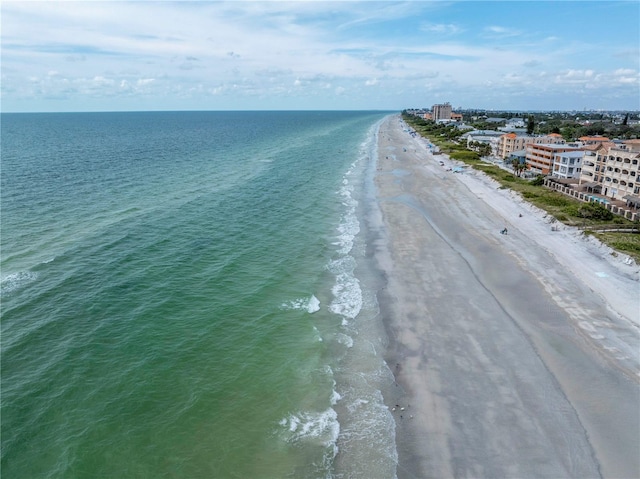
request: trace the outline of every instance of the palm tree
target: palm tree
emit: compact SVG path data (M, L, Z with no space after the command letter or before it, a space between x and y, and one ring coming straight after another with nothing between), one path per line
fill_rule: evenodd
M525 162L524 163L520 162L520 160L516 158L514 158L511 163L512 167L513 167L514 173L516 176L520 177L522 173L523 172L528 169L529 169L529 165Z

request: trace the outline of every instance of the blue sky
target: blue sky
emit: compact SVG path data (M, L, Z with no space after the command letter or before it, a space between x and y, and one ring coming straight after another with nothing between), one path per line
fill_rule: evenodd
M347 2L335 1L257 2L43 1L1 1L1 111L59 111L349 109L399 110L449 101L454 107L520 110L640 110L640 1L471 1Z

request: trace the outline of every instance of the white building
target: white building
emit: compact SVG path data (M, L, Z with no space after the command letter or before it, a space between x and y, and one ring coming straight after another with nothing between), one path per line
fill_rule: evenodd
M556 153L553 158L553 165L551 175L560 178L579 178L582 167L582 162L584 157L585 151L579 150L581 151L568 151Z
M474 130L464 134L461 137L462 140L466 140L467 148L471 149L471 144L474 142L485 144L489 144L492 149L492 155L495 156L498 150L498 143L500 138L503 134L503 132L492 130Z
M614 199L625 201L630 205L640 206L640 140L627 140L618 143L607 142L600 145L593 155L584 160L580 183L597 192Z

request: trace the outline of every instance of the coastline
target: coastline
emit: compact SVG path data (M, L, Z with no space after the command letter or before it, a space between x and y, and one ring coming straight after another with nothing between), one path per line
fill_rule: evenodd
M383 240L376 244L375 257L388 282L377 298L389 338L387 362L399 386L385 398L389 407L402 406L394 412L398 458L397 477L637 477L640 473L640 428L638 291L638 265L630 265L594 240L568 228L552 232L544 214L509 191L501 189L483 173L466 169L458 174L448 169L461 166L444 155L431 156L422 138L411 136L398 115L391 115L381 124L378 136L378 159L375 181L383 226ZM505 226L509 235L498 234Z

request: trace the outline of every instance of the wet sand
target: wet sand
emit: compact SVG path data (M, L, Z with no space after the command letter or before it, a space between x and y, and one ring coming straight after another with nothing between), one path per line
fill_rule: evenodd
M459 174L447 169L460 166L443 155L431 156L423 139L409 135L397 114L386 119L380 128L376 185L383 222L383 238L374 253L388 280L379 300L389 336L387 360L398 385L385 399L395 410L399 478L475 477L480 478L640 478L640 377L639 338L640 302L637 264L627 264L605 247L569 228L552 231L546 215L480 173L467 170ZM509 235L498 233L507 226Z

